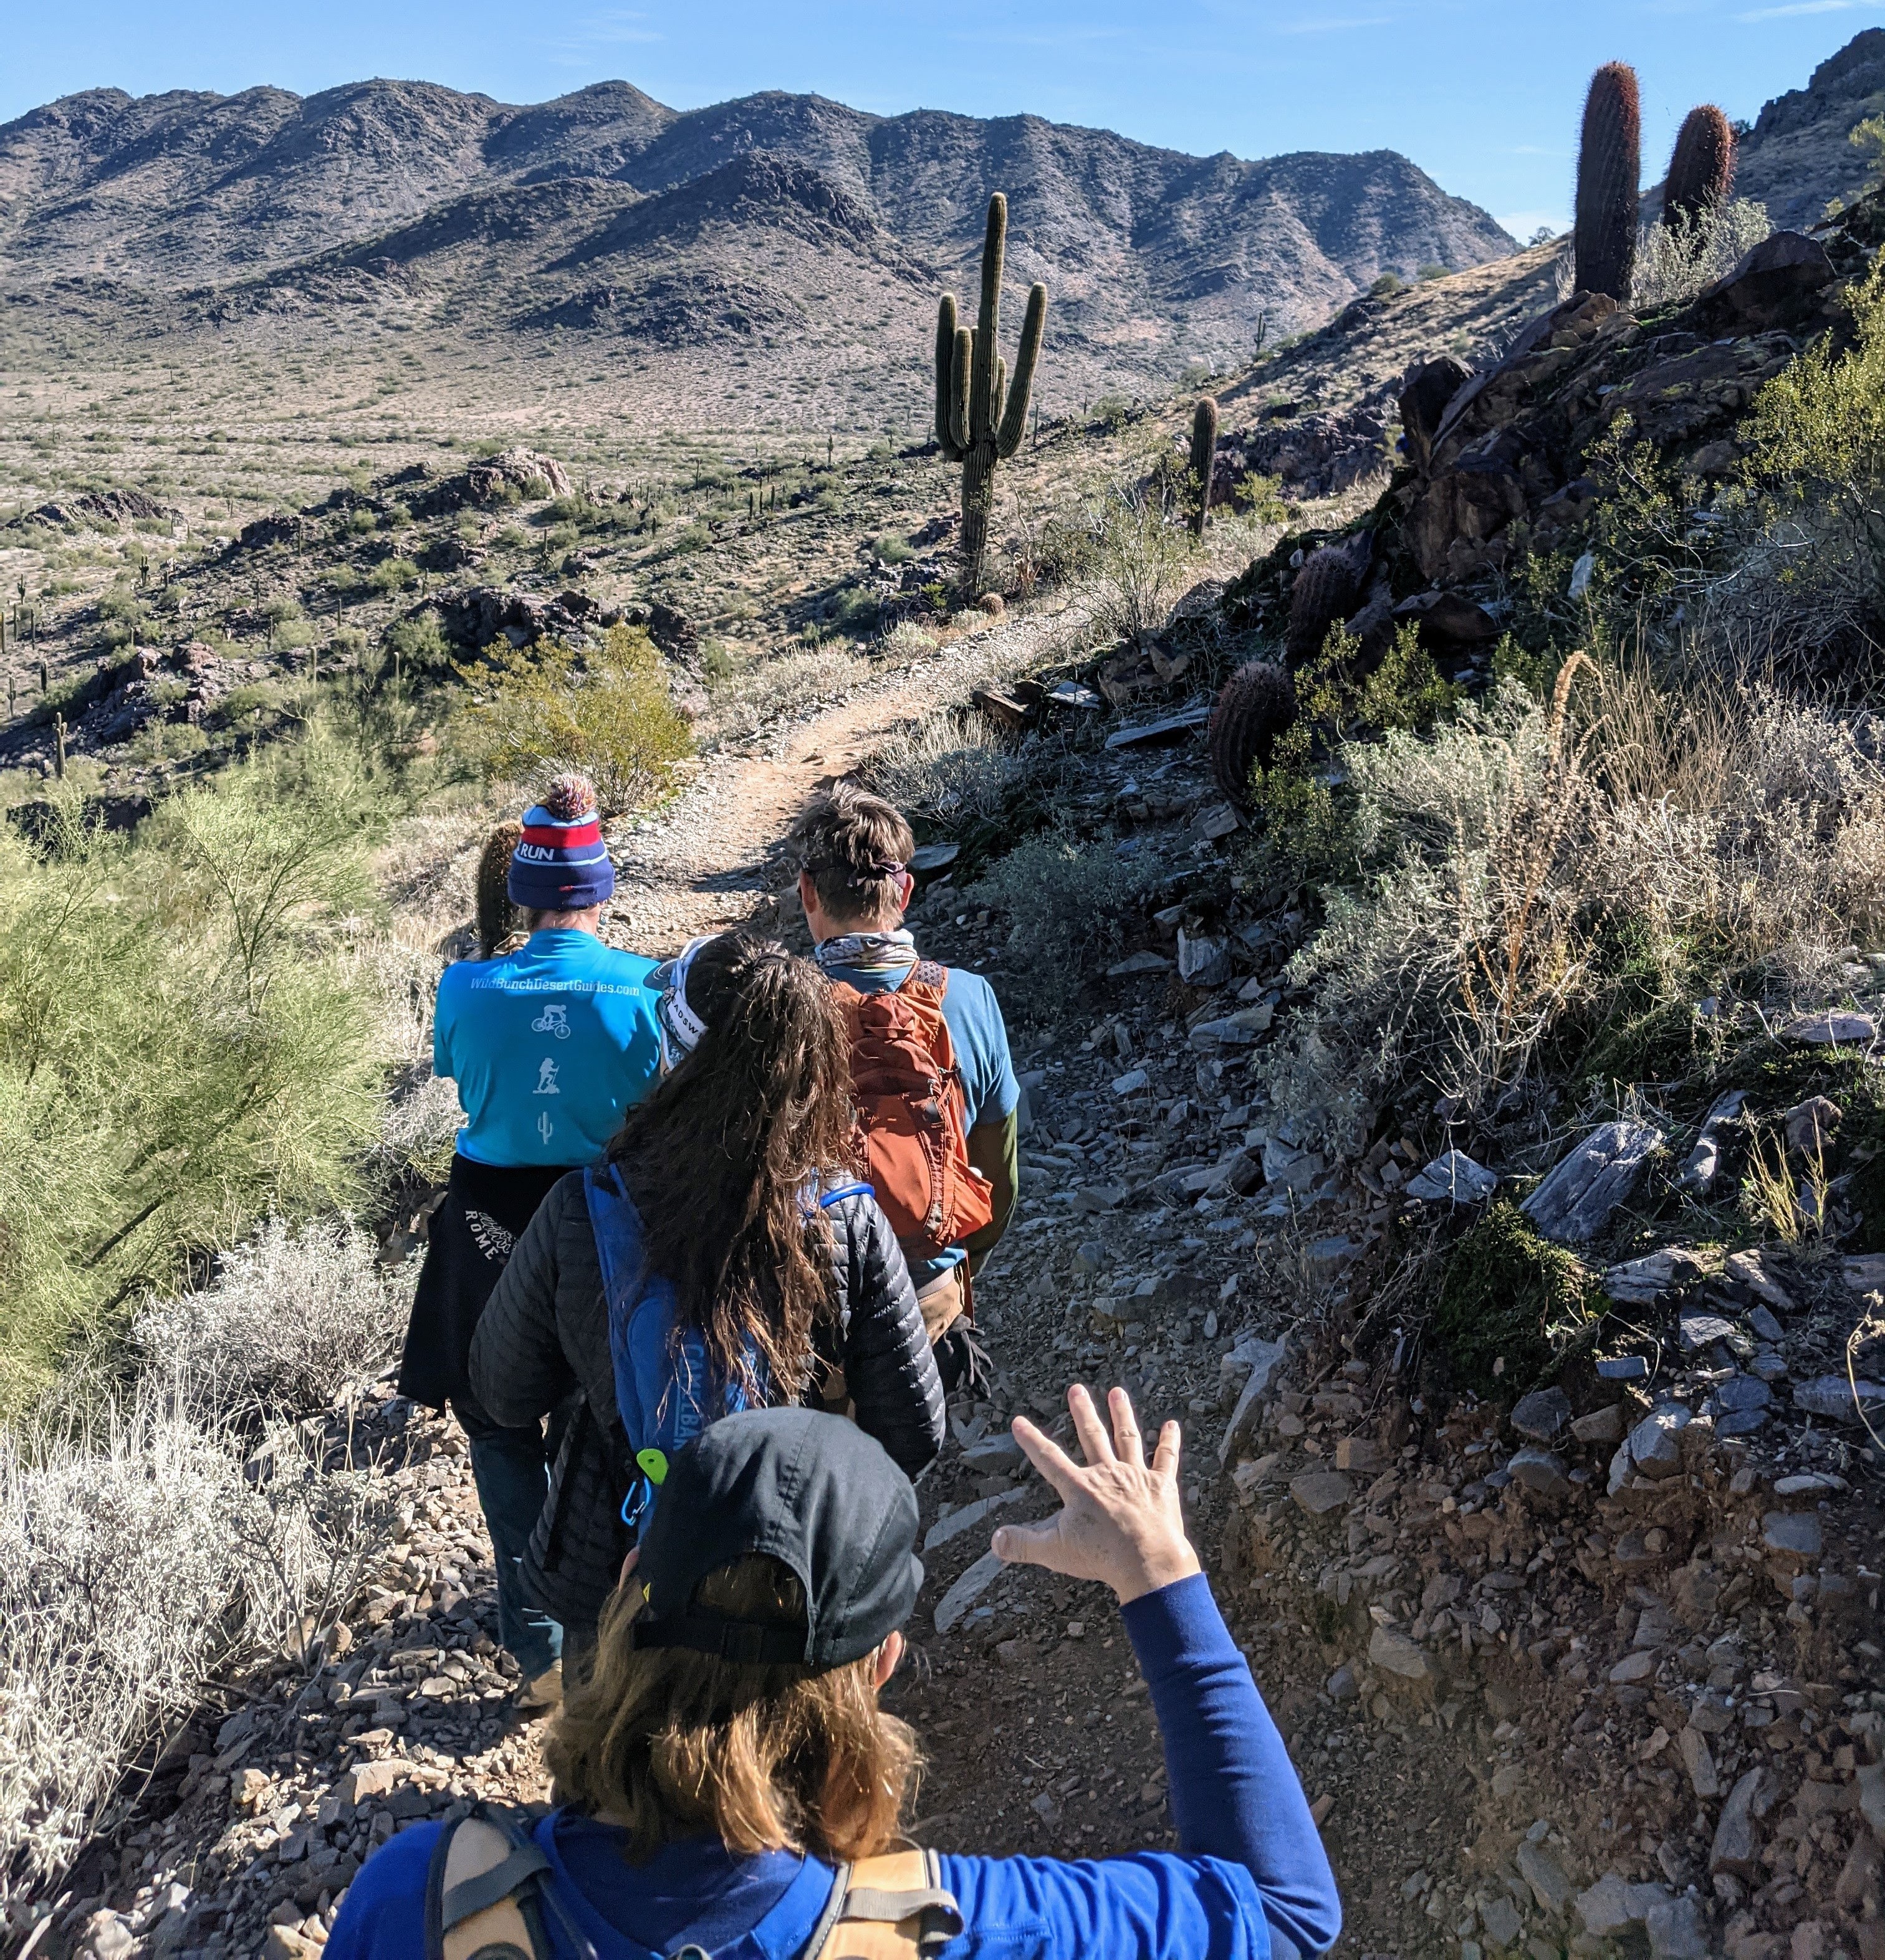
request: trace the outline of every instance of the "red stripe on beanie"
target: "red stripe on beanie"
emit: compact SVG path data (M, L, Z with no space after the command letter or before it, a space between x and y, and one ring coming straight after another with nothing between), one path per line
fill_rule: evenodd
M601 842L600 819L592 817L586 822L569 826L540 826L526 825L522 827L521 842L558 848L567 848Z

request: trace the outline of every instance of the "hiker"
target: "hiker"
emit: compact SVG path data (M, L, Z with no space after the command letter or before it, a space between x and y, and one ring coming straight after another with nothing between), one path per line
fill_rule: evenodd
M527 1425L575 1395L575 1412L524 1560L526 1591L576 1640L591 1634L645 1511L657 1503L662 1462L724 1408L816 1395L820 1376L842 1367L859 1424L912 1475L935 1456L945 1433L943 1395L906 1267L887 1222L847 1160L852 1124L842 1022L830 993L811 964L748 932L697 940L654 975L664 1074L650 1097L629 1112L597 1169L565 1178L550 1192L498 1284L472 1346L471 1378L477 1399L501 1423Z
M1002 1014L992 988L979 975L924 960L903 922L914 885L907 864L915 847L909 826L892 804L843 780L810 800L790 835L801 867L798 887L820 966L833 984L847 1015L855 1096L868 1144L869 1178L903 1246L947 1392L978 1383L986 1360L969 1334L973 1322L971 1280L1006 1228L1017 1198L1019 1093Z
M994 1533L998 1556L1113 1587L1160 1726L1180 1850L1074 1861L896 1850L917 1763L917 1738L880 1707L922 1580L915 1491L880 1447L849 1424L811 1411L774 1409L734 1414L707 1429L670 1468L668 1493L603 1621L596 1667L549 1729L543 1751L558 1807L535 1825L476 1811L465 1823L412 1825L372 1857L347 1892L326 1949L329 1960L372 1960L497 1949L616 1960L690 1952L709 1960L1008 1953L1047 1960L1265 1960L1274 1952L1320 1952L1341 1930L1336 1885L1299 1780L1185 1535L1178 1493L1179 1426L1167 1423L1149 1465L1126 1392L1110 1392L1110 1432L1083 1387L1068 1396L1084 1465L1023 1419L1014 1438L1063 1503L1052 1519Z
M467 1369L474 1328L506 1261L548 1191L570 1170L597 1159L626 1109L646 1094L658 1074L659 1039L646 981L656 963L604 945L599 937L600 910L613 891L613 869L601 836L594 791L584 777L559 776L516 830L506 889L527 936L512 952L448 966L438 983L434 1022L434 1071L456 1082L464 1116L444 1196L433 1214L399 1375L400 1392L436 1409L450 1404L470 1440L472 1468L494 1548L501 1641L523 1672L522 1707L551 1706L559 1691L560 1628L523 1599L517 1566L542 1506L558 1434L546 1434L540 1410L526 1418L492 1418L470 1391Z

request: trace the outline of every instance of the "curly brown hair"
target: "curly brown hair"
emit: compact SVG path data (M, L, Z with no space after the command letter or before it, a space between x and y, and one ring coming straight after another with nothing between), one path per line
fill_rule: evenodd
M836 1310L828 1230L822 1214L805 1214L807 1188L821 1175L855 1175L849 1056L844 1026L832 993L815 966L747 931L734 931L708 942L689 963L686 999L708 1030L695 1048L626 1118L607 1148L642 1218L648 1267L670 1281L677 1295L677 1328L698 1328L717 1384L756 1387L747 1379L749 1341L779 1391L798 1393L808 1382L814 1321Z
M592 1668L550 1726L543 1747L555 1799L627 1829L629 1858L645 1860L664 1844L712 1831L734 1855L799 1847L833 1863L873 1856L893 1843L920 1766L915 1733L879 1707L873 1656L816 1674L802 1663L745 1665L677 1647L636 1651L629 1631L642 1596L633 1582L619 1589L604 1609ZM803 1626L806 1612L801 1582L776 1558L753 1554L706 1576L696 1591L699 1606L741 1621Z

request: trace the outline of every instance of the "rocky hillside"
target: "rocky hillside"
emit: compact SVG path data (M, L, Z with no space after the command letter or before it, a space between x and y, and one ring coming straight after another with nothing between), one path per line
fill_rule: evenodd
M369 81L305 98L266 88L229 97L182 91L138 99L107 89L62 99L0 129L0 290L110 318L135 302L143 320L174 326L253 313L321 314L339 302L387 298L420 313L514 328L554 326L641 341L764 336L785 327L836 345L847 329L877 329L883 306L970 278L988 192L1001 186L1011 199L1010 270L1018 284L1044 277L1055 294L1055 343L1103 380L1164 372L1198 357L1232 360L1256 338L1317 323L1384 272L1473 266L1511 249L1511 240L1482 210L1449 196L1398 153L1198 158L1026 116L991 121L928 111L884 119L815 97L768 93L683 115L623 83L600 84L547 104L517 107L428 84Z
M1885 29L1864 30L1815 70L1807 88L1790 91L1768 103L1742 144L1736 185L1738 194L1765 203L1777 226L1796 229L1819 220L1827 202L1836 196L1850 200L1862 186L1868 170L1867 159L1848 142L1849 132L1860 120L1885 108Z

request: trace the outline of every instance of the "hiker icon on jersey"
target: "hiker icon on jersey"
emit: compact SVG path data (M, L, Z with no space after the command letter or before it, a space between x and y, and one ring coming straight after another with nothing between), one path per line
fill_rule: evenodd
M998 1001L982 975L925 960L903 922L914 885L906 864L915 845L909 825L894 807L845 780L810 799L791 833L801 867L798 889L820 966L842 1004L849 1033L852 1077L871 1183L909 1260L946 1389L979 1382L986 1360L973 1338L973 1277L1007 1227L1017 1198L1019 1090Z

